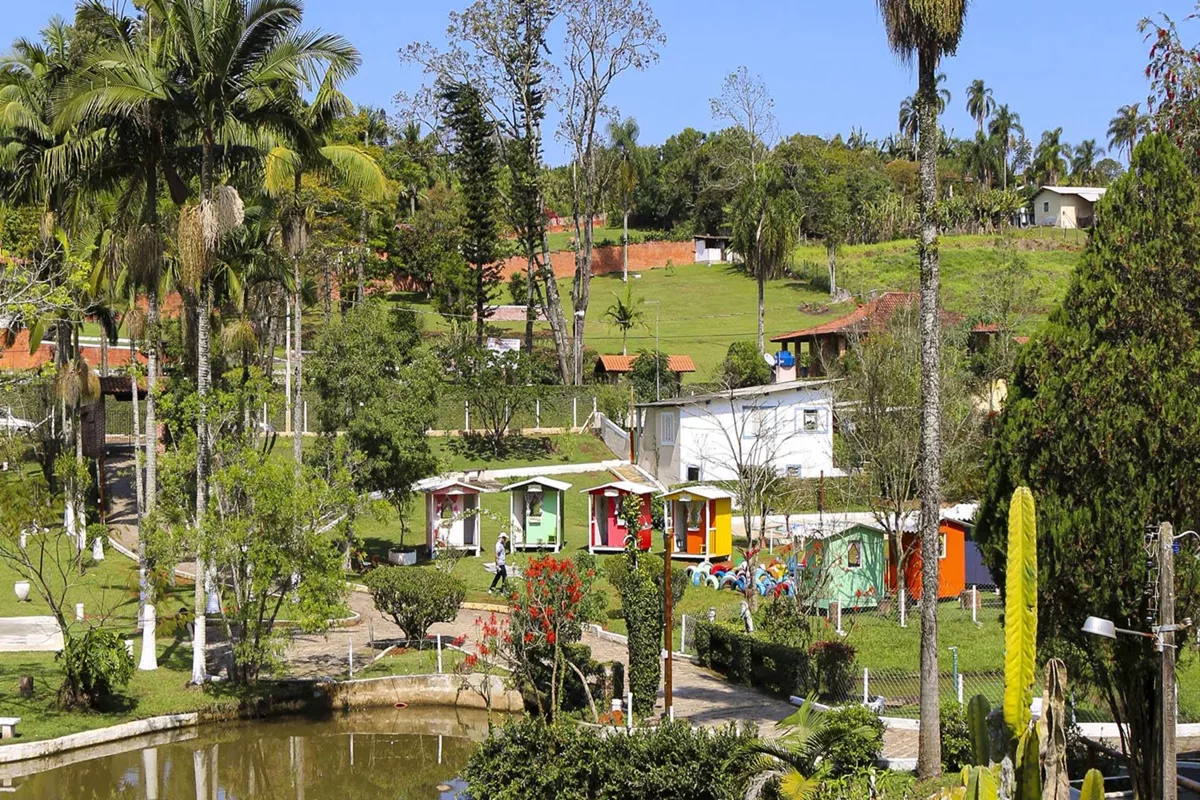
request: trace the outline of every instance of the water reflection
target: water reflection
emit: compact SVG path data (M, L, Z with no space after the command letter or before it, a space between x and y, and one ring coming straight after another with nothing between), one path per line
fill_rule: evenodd
M83 800L315 800L455 798L462 786L455 780L479 740L487 734L487 716L477 712L414 709L362 712L316 721L298 720L222 725L156 735L22 764L0 765L0 790L31 800L67 798Z

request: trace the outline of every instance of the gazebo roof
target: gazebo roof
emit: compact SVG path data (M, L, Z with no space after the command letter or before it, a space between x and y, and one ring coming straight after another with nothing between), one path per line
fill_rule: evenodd
M504 487L504 491L515 491L526 487L535 484L554 489L558 491L565 491L571 488L573 484L540 476L531 478L514 483Z
M581 493L588 493L593 494L608 489L614 489L625 492L639 495L652 494L657 491L654 487L642 484L621 480L582 490Z

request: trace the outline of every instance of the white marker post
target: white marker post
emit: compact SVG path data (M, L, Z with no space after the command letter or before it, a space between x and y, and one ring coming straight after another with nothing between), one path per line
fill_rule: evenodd
M353 641L352 637L348 637L348 664L349 678L353 679L354 672L353 655Z
M442 643L442 634L436 634L437 660L437 674L443 674Z
M905 628L907 627L906 620L906 602L907 598L906 587L901 586L899 597L899 605L900 627Z
M155 635L156 623L156 611L154 605L148 603L144 606L143 617L143 639L141 657L138 667L139 671L154 671L158 669L157 660Z
M863 668L863 704L868 705L870 701L869 688L869 668Z

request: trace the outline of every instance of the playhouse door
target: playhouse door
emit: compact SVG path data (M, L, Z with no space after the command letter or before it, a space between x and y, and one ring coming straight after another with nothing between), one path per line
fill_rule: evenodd
M699 555L705 553L705 540L708 523L707 518L707 504L691 503L685 505L688 512L686 517L687 521L686 552L691 555Z
M610 498L604 497L604 515L606 531L606 538L605 545L614 548L623 548L624 540L627 533L625 526L618 523L617 512L619 506L618 498Z

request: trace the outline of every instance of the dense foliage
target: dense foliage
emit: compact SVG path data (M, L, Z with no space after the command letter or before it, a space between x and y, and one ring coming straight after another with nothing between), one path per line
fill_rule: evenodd
M734 389L761 385L771 382L772 372L753 341L738 341L730 344L721 369L723 385Z
M465 597L465 588L461 580L440 570L418 570L409 568L387 566L376 568L367 574L365 581L370 590L377 610L391 617L408 639L422 643L430 627L436 623L453 621Z
M730 800L742 797L744 780L737 759L729 758L752 740L752 733L694 728L683 722L666 722L655 728L639 729L627 735L602 736L599 732L576 726L550 726L529 718L497 729L472 756L464 773L470 795L478 800L523 800L554 797L563 800L588 800L604 798L631 800Z
M827 754L831 769L835 775L852 774L874 766L882 754L884 724L875 712L860 704L849 704L826 713L825 726L833 742Z
M59 705L69 709L88 709L97 708L112 700L115 693L126 685L132 676L134 667L133 657L127 652L120 636L109 628L90 627L81 634L66 636L63 649L55 656L64 671L64 681L58 693Z
M994 576L1004 576L1008 499L1017 485L1030 485L1038 503L1039 629L1043 648L1066 659L1073 677L1104 681L1112 714L1130 725L1131 770L1146 795L1154 784L1153 717L1143 711L1157 705L1156 654L1140 640L1124 638L1103 647L1080 632L1086 616L1094 614L1140 630L1155 616L1154 574L1147 568L1146 531L1166 519L1182 532L1200 526L1200 505L1190 488L1200 479L1200 422L1195 413L1200 395L1200 188L1175 145L1163 136L1150 136L1135 149L1130 172L1117 182L1098 206L1098 222L1064 303L1019 356L993 448L977 536ZM1177 618L1200 616L1200 562L1184 557L1176 559Z
M664 620L662 608L662 596L655 582L655 574L662 575L661 559L657 571L651 565L653 555L636 553L636 545L627 548L625 553L609 562L609 579L616 587L621 599L622 614L626 624L628 638L629 690L632 694L634 713L644 717L653 712L661 675Z

